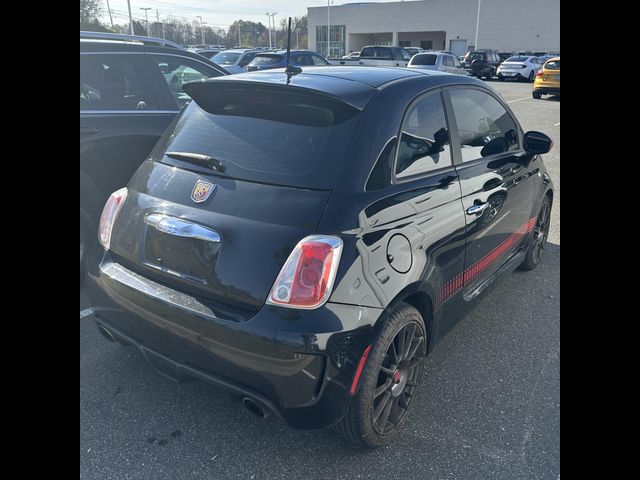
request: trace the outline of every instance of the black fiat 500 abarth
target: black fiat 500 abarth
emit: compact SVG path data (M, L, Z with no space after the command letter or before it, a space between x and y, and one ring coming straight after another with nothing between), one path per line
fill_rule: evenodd
M100 248L94 250L88 268L87 288L101 333L111 340L138 347L156 370L180 382L196 378L236 391L248 409L264 417L273 412L297 429L332 426L351 442L368 446L385 445L402 427L422 381L425 355L495 279L516 268L533 269L542 260L554 191L540 156L552 147L550 138L539 132L524 133L510 109L493 89L477 79L438 72L376 67L326 67L289 75L281 69L191 82L183 87L194 100L181 112L126 187L113 193L104 208L99 227Z

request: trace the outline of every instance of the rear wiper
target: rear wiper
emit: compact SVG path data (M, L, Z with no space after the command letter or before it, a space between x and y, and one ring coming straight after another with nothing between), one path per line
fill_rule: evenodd
M164 154L169 157L175 159L204 165L210 167L219 172L224 172L226 168L219 160L213 157L204 154L200 154L187 152L165 152Z

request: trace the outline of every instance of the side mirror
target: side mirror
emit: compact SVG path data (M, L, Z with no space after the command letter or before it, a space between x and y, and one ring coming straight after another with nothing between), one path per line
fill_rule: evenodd
M525 133L523 141L523 146L526 152L532 154L544 154L550 151L553 145L553 140L545 134L541 132L535 131L530 131Z

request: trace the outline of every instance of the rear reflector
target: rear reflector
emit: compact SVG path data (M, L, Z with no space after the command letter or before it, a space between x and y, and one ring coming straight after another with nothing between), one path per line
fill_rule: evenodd
M358 366L355 374L349 391L349 395L353 396L357 391L358 386L361 375L367 360L369 354L372 347L370 344L364 351L358 364Z
M291 308L312 309L322 306L328 299L331 293L343 245L341 238L321 235L313 235L305 238L298 243L283 266L268 296L267 303Z

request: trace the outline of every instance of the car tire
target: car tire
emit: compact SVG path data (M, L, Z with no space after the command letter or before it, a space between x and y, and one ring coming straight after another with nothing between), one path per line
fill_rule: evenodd
M547 195L543 201L533 230L531 242L526 252L525 259L519 267L520 270L529 271L535 269L541 261L544 250L547 240L549 231L551 212L551 201Z
M535 99L539 99L543 96L542 95L540 92L536 92L535 89L532 93L532 97Z
M500 82L504 81L504 76L500 75L498 75L498 81L500 81Z
M361 447L378 447L389 443L397 434L407 419L410 408L414 401L423 375L426 352L427 337L424 319L415 307L401 302L389 310L387 319L382 325L372 345L359 381L359 388L347 406L343 419L332 428L350 442Z
M93 227L93 223L87 213L81 208L80 211L80 283L82 284L85 277L86 269L87 253L96 241L96 236Z
M535 78L534 72L532 69L528 77L528 81L529 83L533 83Z

